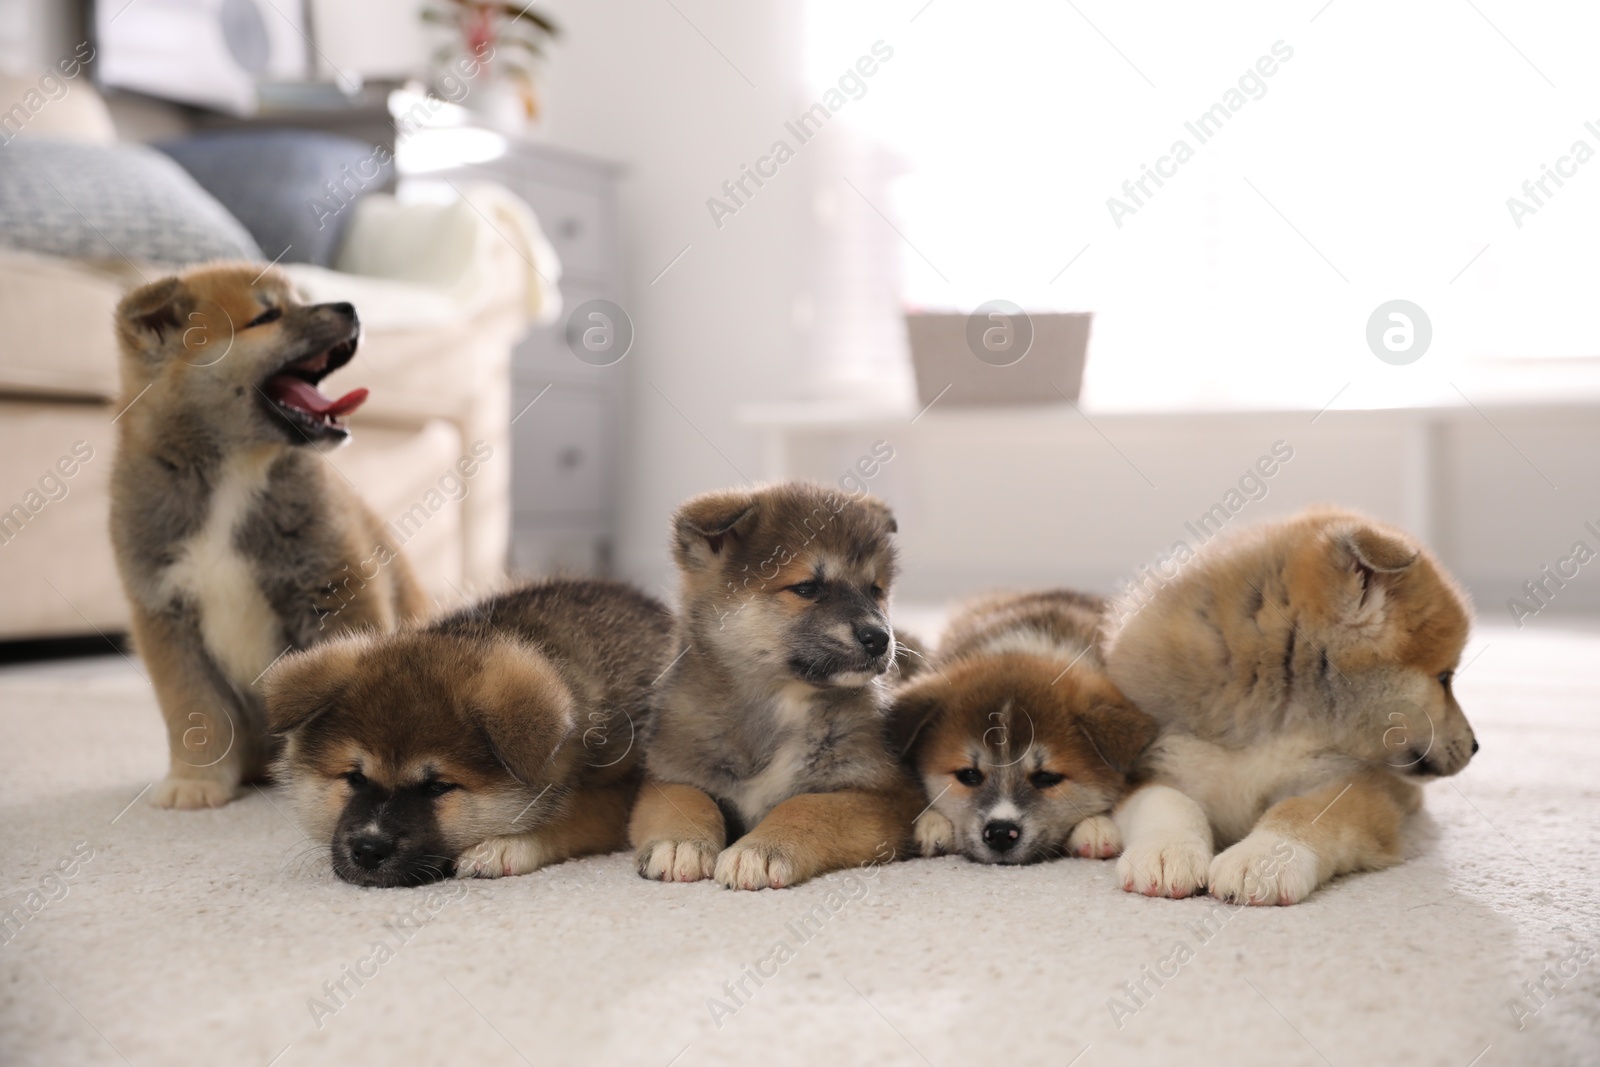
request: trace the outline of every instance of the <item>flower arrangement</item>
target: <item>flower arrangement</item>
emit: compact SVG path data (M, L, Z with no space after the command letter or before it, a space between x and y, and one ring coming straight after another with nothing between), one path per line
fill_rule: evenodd
M440 47L433 58L443 68L464 54L479 61L491 83L502 88L500 93L483 95L503 99L509 91L516 119L525 125L537 122L542 112L538 79L547 48L561 34L557 25L547 16L529 5L481 0L432 0L421 10L424 21L451 31L452 40Z

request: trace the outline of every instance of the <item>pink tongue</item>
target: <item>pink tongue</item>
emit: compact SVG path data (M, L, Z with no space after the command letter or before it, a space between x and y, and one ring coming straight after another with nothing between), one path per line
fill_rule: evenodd
M369 389L358 388L335 400L324 396L314 385L291 375L280 375L267 380L266 390L273 399L292 407L324 417L338 417L353 411L363 403L369 394Z

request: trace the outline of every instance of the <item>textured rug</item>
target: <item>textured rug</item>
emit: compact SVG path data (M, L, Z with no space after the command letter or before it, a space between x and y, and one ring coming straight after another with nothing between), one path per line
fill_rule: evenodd
M143 795L167 760L156 705L136 662L115 656L0 669L0 919L0 1064L449 1064L453 1063L674 1065L860 1063L1094 1065L1128 1063L1514 1065L1600 1063L1600 631L1538 624L1521 631L1480 631L1456 687L1484 748L1461 777L1432 785L1401 867L1340 880L1295 908L1234 909L1209 900L1153 901L1119 891L1111 862L1070 859L1023 869L988 868L947 857L833 875L794 889L753 893L643 882L623 854L572 862L519 878L408 890L361 890L340 883L285 816L283 798L263 790L212 813L158 812Z

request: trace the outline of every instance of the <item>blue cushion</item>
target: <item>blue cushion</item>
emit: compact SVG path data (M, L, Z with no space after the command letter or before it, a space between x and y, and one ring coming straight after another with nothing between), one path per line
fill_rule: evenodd
M0 148L0 244L41 253L72 258L110 259L124 256L135 261L179 266L214 259L262 259L261 250L247 230L173 161L155 150L135 144L101 145L62 140L19 138Z
M350 206L362 195L385 188L392 182L394 170L390 152L355 139L317 132L284 129L211 132L158 144L246 226L270 259L283 253L280 262L301 262L331 268L351 213Z

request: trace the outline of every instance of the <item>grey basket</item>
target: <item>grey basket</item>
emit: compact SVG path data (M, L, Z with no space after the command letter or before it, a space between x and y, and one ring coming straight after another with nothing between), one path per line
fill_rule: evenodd
M985 306L970 315L955 313L907 313L906 324L921 405L929 405L942 393L941 405L1013 405L1076 402L1080 394L1092 313L1023 312L1015 308L996 311Z

